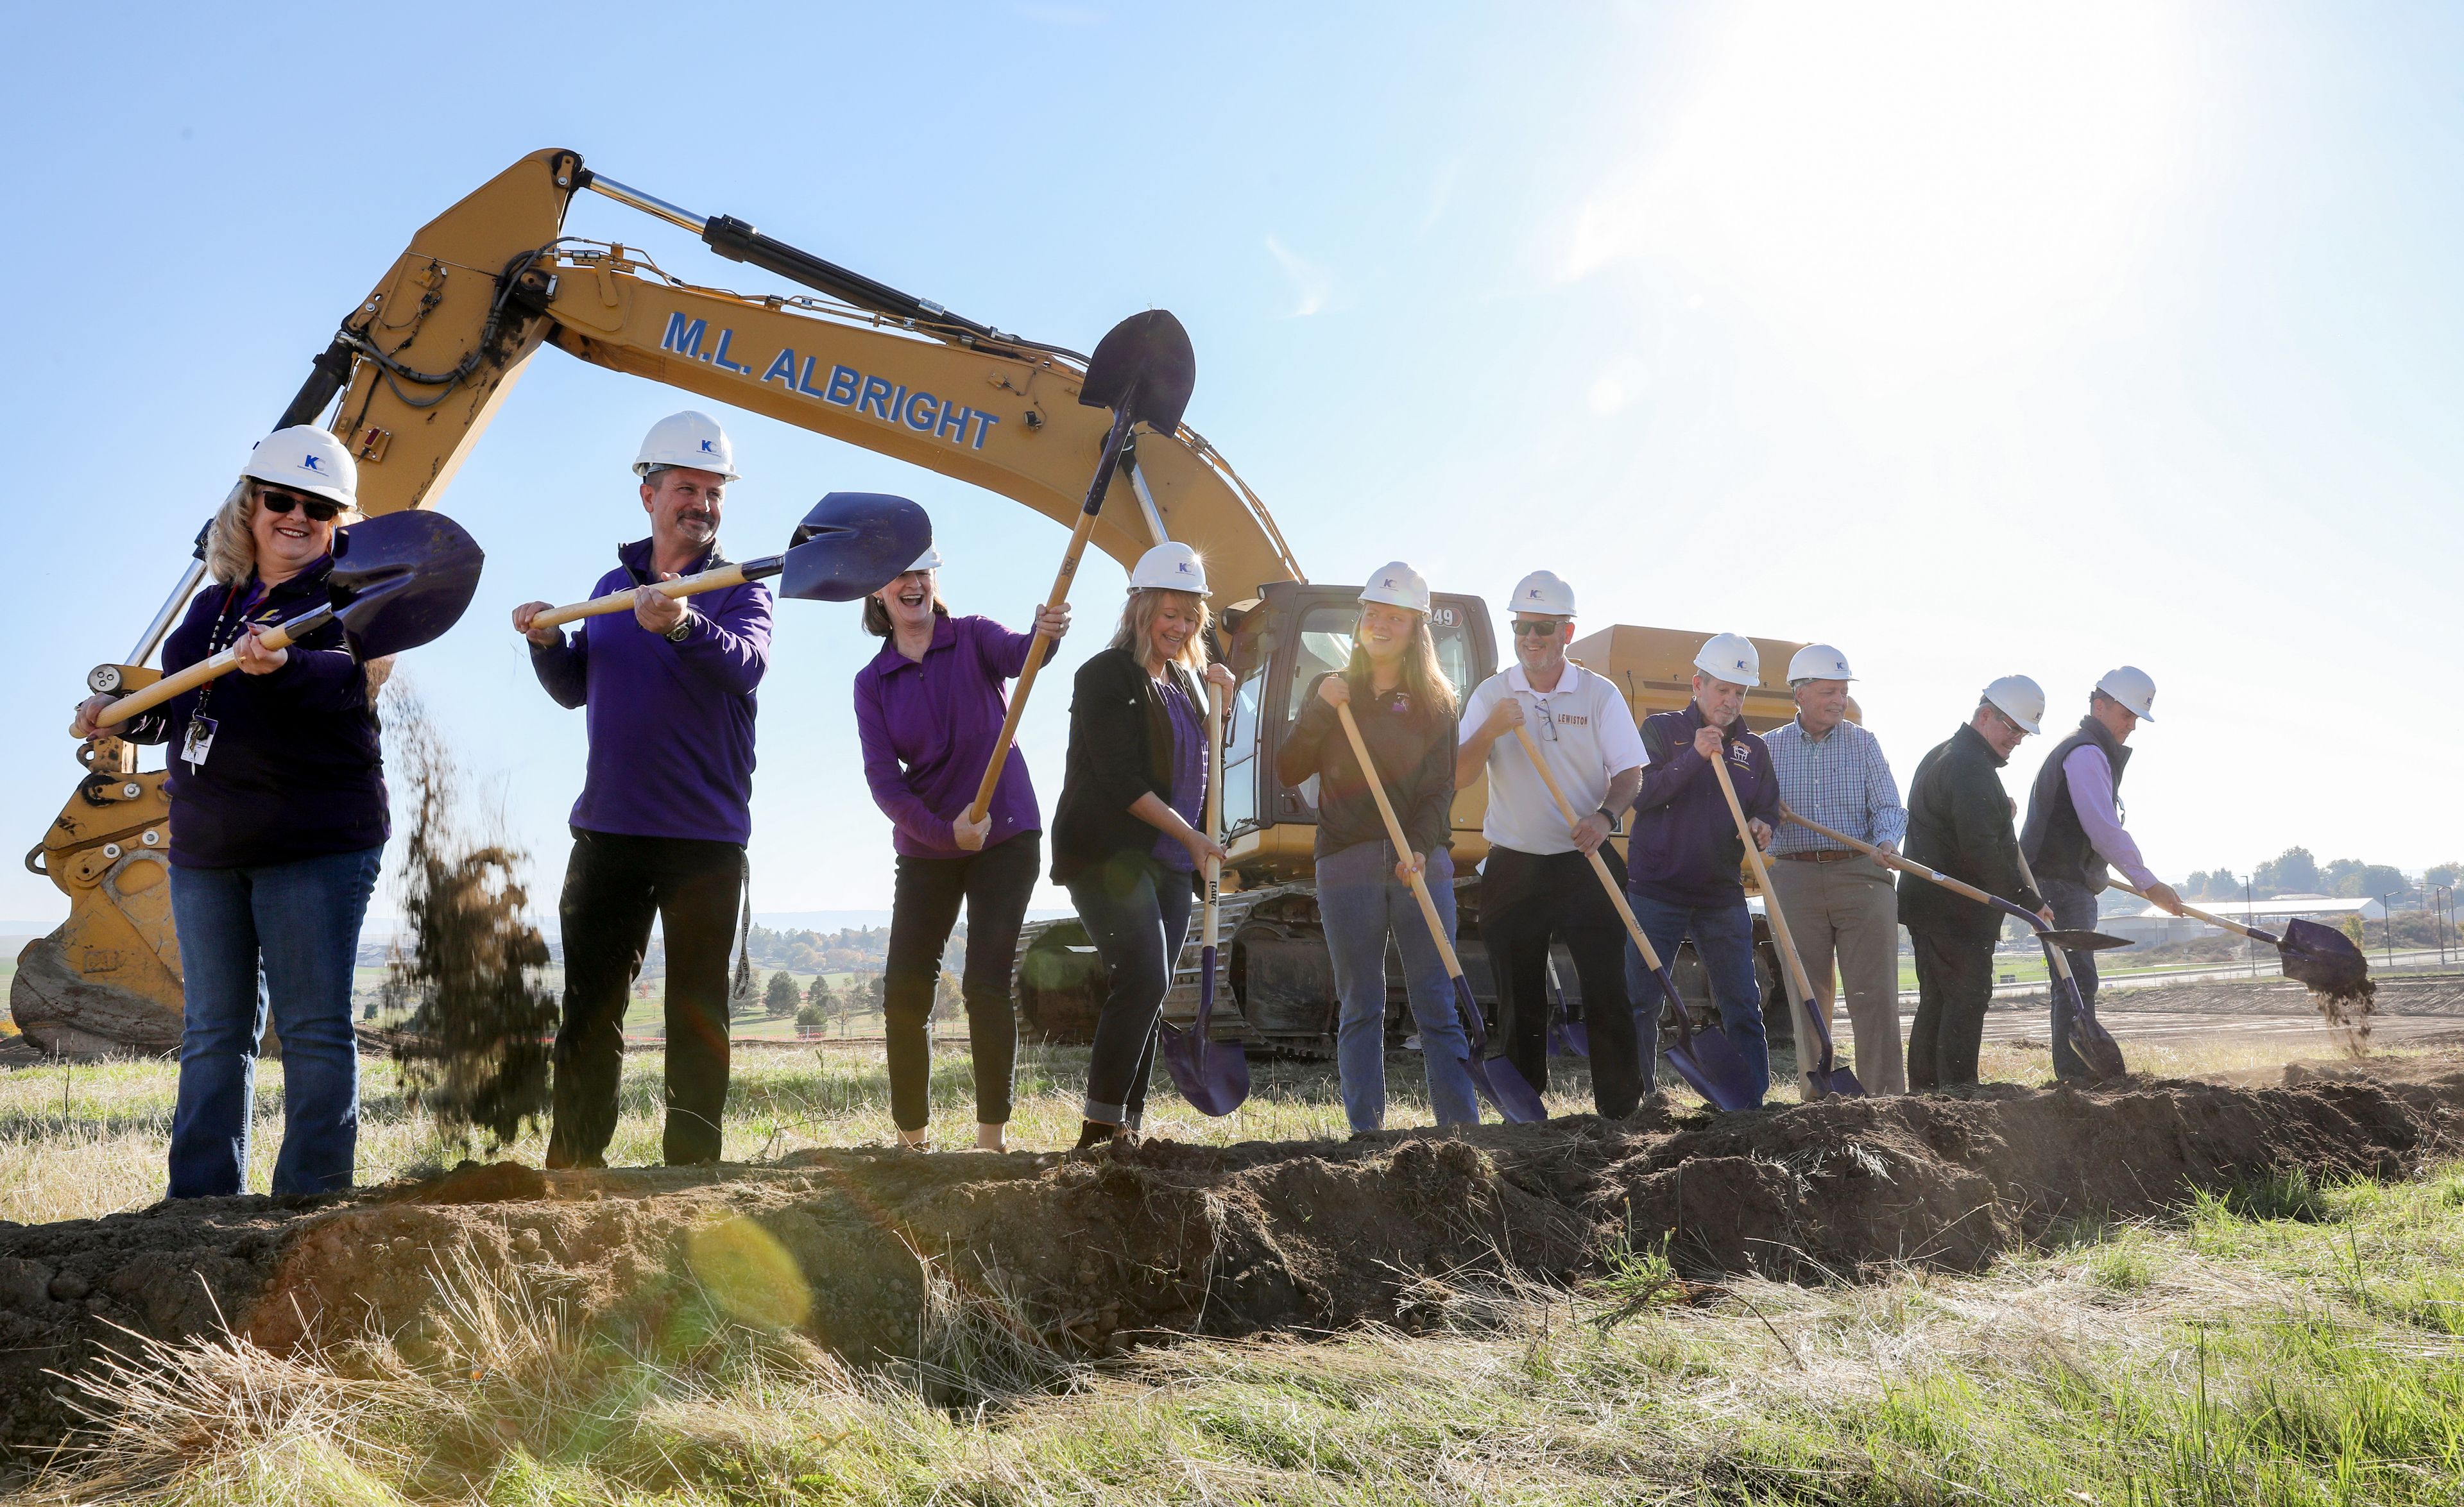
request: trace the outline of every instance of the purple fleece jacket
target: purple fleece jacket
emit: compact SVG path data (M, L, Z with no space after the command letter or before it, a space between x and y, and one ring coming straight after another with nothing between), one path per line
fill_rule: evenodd
M1695 732L1707 725L1698 706L1690 703L1683 710L1652 714L1640 725L1647 756L1628 858L1630 891L1671 904L1705 908L1743 905L1744 842L1710 766L1691 746ZM1739 718L1727 729L1728 772L1745 813L1776 827L1780 796L1767 747Z
M769 653L772 599L767 586L755 582L686 599L691 632L680 644L642 628L630 611L592 618L554 645L531 645L534 669L550 696L566 709L587 707L588 754L584 787L568 819L573 826L605 834L747 842L758 695ZM600 579L593 597L649 582L650 540L622 546L619 567ZM715 547L688 575L726 563Z
M984 617L937 618L933 641L920 663L908 661L891 642L854 678L854 702L868 782L877 805L893 822L893 849L902 856L949 860L968 856L953 840L953 822L973 798L1008 709L1001 684L1023 672L1033 635L1014 632ZM991 803L985 847L1043 827L1026 764L1013 744Z

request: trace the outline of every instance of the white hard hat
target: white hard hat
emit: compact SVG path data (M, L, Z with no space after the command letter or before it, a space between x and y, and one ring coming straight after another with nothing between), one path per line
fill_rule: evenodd
M941 567L943 562L935 547L928 545L924 552L901 574L935 570Z
M1694 660L1694 668L1712 678L1751 688L1760 684L1758 649L1748 638L1732 633L1720 633L1705 642Z
M632 468L636 475L646 476L655 468L689 468L714 472L729 483L739 478L733 465L732 444L718 423L707 415L692 409L670 415L654 424L647 434Z
M314 425L298 425L277 430L256 443L241 475L328 499L345 508L356 508L356 461L332 432Z
M1984 690L1983 697L2008 716L2027 733L2035 734L2040 732L2039 724L2046 708L2046 696L2036 682L2025 675L2009 675L1994 680Z
M1544 616L1574 617L1576 613L1574 595L1571 586L1551 572L1542 570L1529 573L1518 582L1513 591L1509 611Z
M1130 576L1131 590L1161 589L1176 590L1204 596L1208 590L1203 559L1186 543L1165 542L1155 546L1142 555Z
M2096 688L2145 721L2153 721L2151 707L2155 688L2152 678L2137 667L2125 665L2107 672L2097 684Z
M1823 679L1846 681L1856 679L1844 655L1834 646L1824 644L1812 644L1798 650L1790 661L1787 677L1792 686L1798 681Z
M1425 614L1430 610L1430 592L1425 579L1405 562L1398 560L1388 563L1373 574L1357 599L1363 603L1380 602Z

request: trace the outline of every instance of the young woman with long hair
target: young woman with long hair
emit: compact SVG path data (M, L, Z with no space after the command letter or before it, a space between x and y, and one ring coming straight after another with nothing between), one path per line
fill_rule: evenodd
M1360 596L1361 613L1348 666L1321 677L1277 754L1277 775L1286 785L1319 778L1315 869L1318 897L1340 1004L1336 1057L1347 1117L1355 1135L1384 1128L1385 953L1390 935L1401 956L1434 1116L1440 1125L1478 1123L1475 1090L1463 1060L1468 1050L1450 981L1409 884L1419 873L1451 936L1456 925L1450 843L1457 745L1457 693L1439 663L1429 625L1429 592L1424 579L1399 560L1377 571ZM1397 852L1369 786L1380 777L1410 847ZM1334 709L1349 705L1377 770L1361 770Z

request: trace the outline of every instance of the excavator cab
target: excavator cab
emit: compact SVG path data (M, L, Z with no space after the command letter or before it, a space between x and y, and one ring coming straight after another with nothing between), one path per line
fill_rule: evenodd
M1306 879L1312 873L1316 818L1316 779L1287 786L1275 775L1276 754L1320 676L1348 663L1358 611L1358 587L1279 582L1265 587L1261 597L1226 609L1218 647L1239 681L1229 710L1223 754L1225 842L1242 887ZM1432 598L1430 628L1441 664L1461 697L1465 697L1497 668L1489 612L1481 598L1440 593ZM1467 871L1485 851L1480 834L1485 792L1476 790L1458 797L1454 817L1458 868Z

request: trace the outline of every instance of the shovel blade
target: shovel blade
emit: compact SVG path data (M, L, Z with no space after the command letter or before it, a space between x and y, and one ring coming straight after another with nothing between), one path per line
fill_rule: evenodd
M462 526L445 515L425 510L407 510L364 519L336 532L327 589L355 654L364 661L424 645L442 636L459 620L474 596L485 555Z
M889 494L834 491L825 496L798 526L782 560L780 595L799 600L851 602L886 585L905 572L932 544L932 523L922 508L909 499Z
M1489 1059L1474 1056L1463 1059L1479 1092L1508 1124L1536 1124L1546 1121L1549 1114L1539 1095L1514 1065L1503 1059Z
M2278 946L2283 974L2321 994L2337 996L2350 996L2369 993L2368 970L2365 957L2352 940L2332 928L2299 918L2289 921Z
M1195 385L1195 356L1182 323L1167 310L1151 310L1133 316L1113 327L1098 343L1083 380L1079 401L1084 405L1127 409L1133 419L1143 421L1159 433L1176 431Z
M2054 988L2067 994L2071 1006L2069 1037L2072 1048L2092 1072L2100 1079L2118 1079L2127 1076L2126 1062L2118 1042L2096 1017L2074 980L2057 975L2054 980Z
M2036 934L2049 945L2062 948L2068 951L2096 951L2135 946L2130 940L2088 929L2040 928Z
M1764 1096L1754 1087L1752 1073L1724 1031L1716 1025L1695 1029L1665 1050L1673 1068L1708 1103L1724 1112L1758 1108Z
M1550 1035L1552 1055L1589 1059L1588 1030L1586 1023L1581 1021L1560 1022L1551 1027Z
M1245 1051L1240 1042L1207 1042L1197 1028L1185 1031L1167 1025L1160 1026L1158 1051L1177 1088L1191 1104L1210 1117L1223 1117L1238 1110L1248 1096L1250 1085Z

